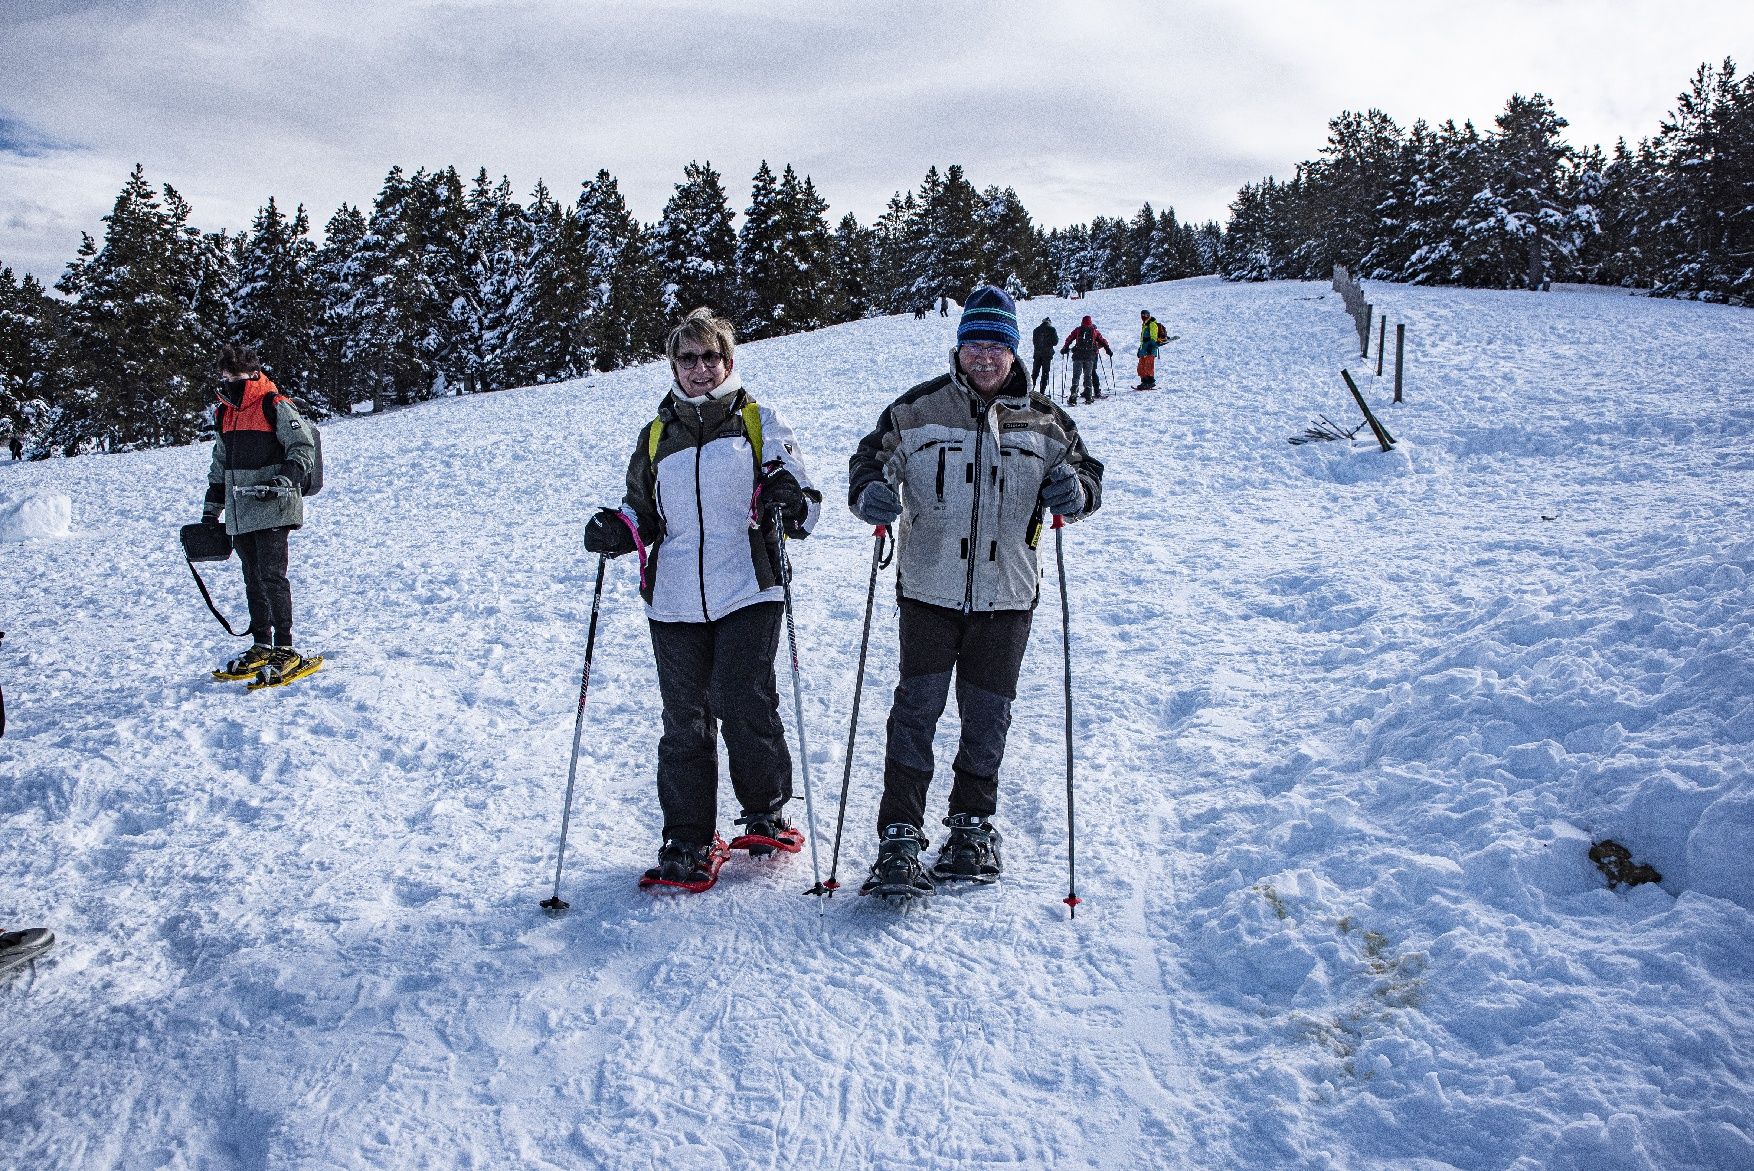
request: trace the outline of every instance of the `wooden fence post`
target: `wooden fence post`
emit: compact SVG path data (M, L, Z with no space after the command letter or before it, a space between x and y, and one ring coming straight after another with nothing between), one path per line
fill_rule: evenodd
M1397 336L1394 385L1394 402L1398 403L1402 402L1403 383L1403 369L1405 330L1405 323L1397 323Z
M1360 334L1361 356L1367 357L1370 328L1374 313L1374 306L1366 302L1363 306L1363 313L1359 320Z
M1376 418L1348 370L1342 369L1341 374L1348 388L1362 412L1366 421L1383 452L1388 452L1392 447L1394 442L1393 438Z
M1379 379L1383 375L1385 342L1386 340L1386 314L1379 317L1379 330L1377 356L1376 375Z

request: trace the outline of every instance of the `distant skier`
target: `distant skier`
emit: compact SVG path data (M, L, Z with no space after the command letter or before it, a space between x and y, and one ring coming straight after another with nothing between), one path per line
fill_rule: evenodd
M1097 356L1099 351L1112 355L1112 349L1099 330L1094 326L1092 317L1087 315L1082 318L1081 324L1069 333L1059 351L1063 355L1070 351L1073 364L1073 375L1068 403L1077 401L1079 386L1084 388L1083 402L1090 403L1097 397L1103 397L1097 366Z
M657 866L645 872L641 885L703 891L712 885L731 848L747 849L752 857L798 850L805 839L781 812L792 796L792 763L779 713L774 663L784 614L772 511L779 509L787 536L805 537L816 522L821 498L804 469L792 430L771 408L755 403L734 371L734 336L731 324L701 307L670 333L666 347L673 381L650 423L640 429L628 466L622 507L600 509L583 533L586 549L611 556L642 551L641 595L645 599L661 700L663 732L657 750L657 792L665 824ZM717 832L720 733L728 750L731 785L741 805L744 831L727 845Z
M289 577L289 533L305 522L301 486L316 463L314 434L290 398L285 397L263 371L255 350L243 345L224 345L221 354L215 438L202 520L217 525L222 514L243 571L253 646L212 674L220 680L256 680L269 684L289 682L315 670L321 659L306 660L293 646L293 605Z
M1051 366L1059 336L1049 317L1044 317L1041 323L1033 330L1032 337L1033 346L1032 385L1035 390L1046 395L1049 391Z
M9 437L9 444L12 460L16 462L22 459L23 449L23 443L21 437L14 433Z
M906 392L887 407L850 460L849 504L870 525L897 525L900 675L888 721L883 794L878 816L879 852L861 892L893 899L929 895L935 889L919 863L928 788L934 772L933 736L954 676L962 728L945 824L951 830L932 869L939 878L992 882L1000 875L999 832L989 821L996 811L998 776L1038 588L1036 543L1045 508L1073 520L1099 507L1103 464L1087 454L1070 415L1044 397L1034 396L1015 349L1020 339L1013 301L1003 290L987 285L971 292L964 304L949 371Z
M947 295L941 293L938 306L940 316L949 316L949 303Z
M1135 390L1155 390L1155 363L1162 346L1167 339L1166 331L1148 310L1141 310L1141 326L1137 370L1141 381Z

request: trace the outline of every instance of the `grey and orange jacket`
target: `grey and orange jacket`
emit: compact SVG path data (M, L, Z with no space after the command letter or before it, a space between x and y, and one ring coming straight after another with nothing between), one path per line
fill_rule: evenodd
M1047 398L1032 393L1020 362L1001 391L989 402L963 379L952 349L950 372L913 388L889 405L849 461L849 504L854 504L867 485L881 479L896 488L904 507L897 529L898 591L904 598L966 612L1033 609L1038 597L1040 574L1036 546L1043 520L1042 485L1050 470L1062 462L1071 467L1086 491L1085 517L1100 507L1103 465L1087 452L1070 416Z
M642 427L628 466L622 512L637 528L647 554L640 586L650 620L676 622L710 622L753 603L783 599L773 534L755 523L756 455L743 410L756 405L760 422L761 459L765 470L784 468L795 477L809 502L802 533L807 534L818 518L820 496L803 465L792 429L771 409L752 402L734 370L711 395L696 399L669 392L657 409L656 422L661 424L655 458L651 454L650 423Z
M315 443L310 429L291 400L282 394L266 374L259 373L247 381L240 406L220 402L204 510L210 514L223 509L228 534L235 536L269 528L302 526L304 515L302 496L296 491L284 496L263 500L237 494L240 488L267 484L280 475L299 485L315 463Z

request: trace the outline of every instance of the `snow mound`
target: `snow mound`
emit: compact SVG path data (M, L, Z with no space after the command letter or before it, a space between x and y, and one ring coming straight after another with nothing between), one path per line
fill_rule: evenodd
M70 498L64 494L48 493L34 493L15 500L0 500L0 543L14 543L36 538L66 537L70 531L72 507Z

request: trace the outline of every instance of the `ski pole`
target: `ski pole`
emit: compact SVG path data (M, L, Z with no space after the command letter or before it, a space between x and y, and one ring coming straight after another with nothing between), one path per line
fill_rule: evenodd
M1064 671L1066 756L1066 781L1068 836L1068 896L1062 901L1070 908L1070 917L1075 919L1076 907L1082 901L1076 896L1075 873L1074 753L1072 702L1072 676L1070 660L1069 611L1063 544L1064 518L1056 513L1052 522L1055 538L1055 548L1062 608L1062 640Z
M819 895L826 892L821 877L814 810L810 763L803 719L801 695L801 677L796 643L792 596L790 588L791 572L783 521L783 510L775 506L769 514L777 536L780 559L780 576L783 589L784 609L790 656L795 715L804 786L814 885L807 893ZM820 902L817 910L822 913Z
M844 829L844 820L848 803L855 741L874 604L875 587L879 570L888 564L890 559L884 555L885 542L889 535L888 525L878 525L873 532L874 544L852 705L852 711L829 878L816 893L825 893L830 897L839 886L837 878L838 860ZM891 558L894 548L892 539L889 546Z
M539 904L546 911L554 915L567 910L570 904L559 897L562 869L570 819L570 814L591 671L600 604L608 555L599 553L578 701L561 825L553 895Z

